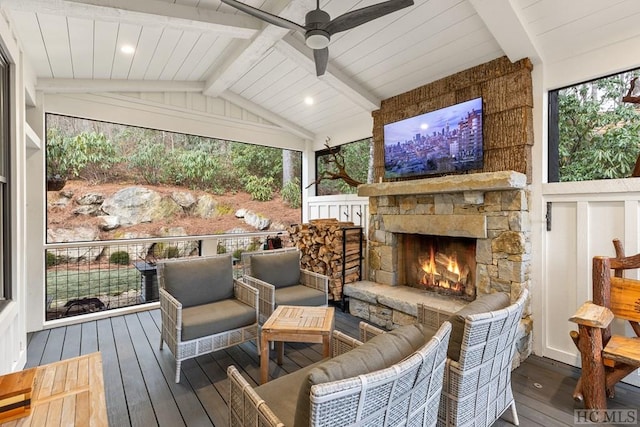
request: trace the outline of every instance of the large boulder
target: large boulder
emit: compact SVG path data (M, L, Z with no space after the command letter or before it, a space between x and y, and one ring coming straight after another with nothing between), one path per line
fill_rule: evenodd
M158 193L152 190L142 187L127 187L117 192L105 200L102 205L102 210L109 215L118 216L120 219L120 224L124 226L131 225L169 218L182 212L182 208L170 197L163 197Z
M263 215L252 211L247 210L244 215L244 222L253 227L259 230L264 230L268 229L271 223L271 220Z
M219 204L212 196L206 194L199 197L193 211L194 215L204 218L213 218L219 216L218 208Z
M194 196L191 192L183 191L174 191L171 195L172 199L185 210L189 210L196 204L196 200Z
M67 229L63 228L47 230L47 243L88 242L97 240L99 235L98 230L94 228L84 227L79 227L72 229ZM98 258L102 251L102 246L97 245L95 246L85 246L78 248L71 248L49 249L48 252L52 253L57 259L68 262L92 261Z

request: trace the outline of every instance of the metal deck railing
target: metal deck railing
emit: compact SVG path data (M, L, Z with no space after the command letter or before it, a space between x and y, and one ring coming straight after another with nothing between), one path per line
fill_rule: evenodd
M155 265L158 259L231 253L234 260L234 273L239 278L242 270L240 253L247 251L264 250L267 237L285 233L271 232L239 233L199 236L161 237L138 239L46 244L45 252L46 274L45 280L46 292L45 320L51 320L100 311L149 303L158 300L158 288Z

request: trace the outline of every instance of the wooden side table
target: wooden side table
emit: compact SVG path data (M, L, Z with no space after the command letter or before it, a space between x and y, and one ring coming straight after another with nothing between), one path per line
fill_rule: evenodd
M25 417L1 425L61 426L108 426L101 354L97 352L37 367L35 375L30 414Z
M261 384L267 383L268 379L269 355L269 342L276 342L277 362L280 366L283 360L284 348L283 342L323 343L323 356L328 358L331 354L331 337L334 327L334 307L278 306L262 327L261 340L261 358L260 362L261 378Z

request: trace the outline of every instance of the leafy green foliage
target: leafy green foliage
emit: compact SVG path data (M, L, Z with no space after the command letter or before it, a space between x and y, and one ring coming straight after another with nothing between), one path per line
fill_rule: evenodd
M128 265L130 261L130 257L127 251L117 251L110 254L109 261L111 264L124 265Z
M112 165L119 161L115 148L103 133L91 132L82 132L74 136L63 135L59 130L53 128L48 130L47 135L46 150L47 158L46 165L48 177L58 177L65 178L82 176L93 181L101 181Z
M301 186L299 178L295 178L291 181L290 181L284 185L281 191L281 196L284 201L292 208L300 208L302 203Z
M53 253L49 251L46 251L46 267L50 267L55 266L61 263L61 260Z
M129 158L129 168L134 169L139 173L147 184L156 185L168 181L168 170L170 165L164 145L159 143L147 143L140 140L136 145L137 149L133 152Z
M245 183L245 189L251 196L253 200L262 201L267 201L273 199L273 191L274 181L273 177L260 177L252 175L246 178Z
M558 97L559 163L559 181L578 181L629 177L640 151L640 115L633 104L624 103L620 100L626 92L630 80L638 72L621 74L570 87L559 91Z
M271 178L273 182L279 185L282 183L282 150L269 147L264 147L248 144L235 144L232 148L232 166L238 175L245 178L245 186L246 184L246 179L251 179L252 176Z

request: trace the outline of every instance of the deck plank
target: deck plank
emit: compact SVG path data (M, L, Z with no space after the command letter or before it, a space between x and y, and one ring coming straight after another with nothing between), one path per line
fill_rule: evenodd
M105 395L107 402L107 414L110 426L125 426L130 424L128 408L127 408L123 382L116 348L111 319L103 319L96 322L96 327L98 346L103 360Z
M157 419L151 403L149 393L145 386L144 378L141 371L133 346L132 339L127 328L124 316L119 316L111 318L119 365L122 378L131 425L144 427L150 425L157 425Z
M226 426L228 422L227 402L229 386L226 371L228 365L235 365L253 387L259 382L259 359L255 343L248 342L183 362L181 382L174 384L175 361L168 347L159 350L161 319L159 309L110 318L85 322L77 326L60 327L28 334L27 367L53 362L77 353L85 354L99 349L102 355L109 425L115 426L150 426L155 425ZM574 409L582 409L581 405L573 401L571 394L580 373L579 369L557 362L531 355L511 376L520 423L524 427L557 426L574 426L573 417ZM275 364L275 351L271 351L269 371L272 378L284 375L323 358L320 344L288 343L285 347L285 355L282 367ZM624 384L616 386L617 398L609 401L610 408L637 409L640 398L640 388ZM353 337L358 337L358 319L337 309L335 325L337 329ZM508 409L506 414L493 427L511 426L511 415Z

